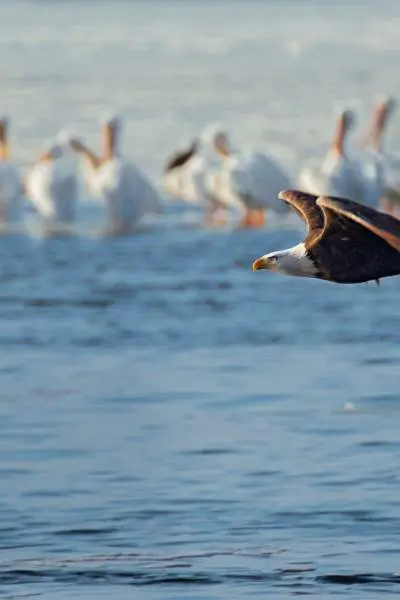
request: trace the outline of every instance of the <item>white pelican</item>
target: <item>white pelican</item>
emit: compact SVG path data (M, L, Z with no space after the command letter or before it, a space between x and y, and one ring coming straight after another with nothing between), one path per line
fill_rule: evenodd
M75 166L71 160L70 137L63 133L58 135L49 147L39 155L37 162L27 175L25 179L25 189L28 197L42 218L46 231L53 233L62 233L65 227L70 225L74 222L76 214L76 206L78 198L78 180Z
M215 153L214 144L214 126L208 126L199 138L193 141L188 148L176 153L168 160L164 170L164 185L169 194L188 203L200 206L204 209L205 213L204 225L216 225L224 223L227 209L243 212L242 202L233 197L225 197L218 192L220 172L222 164L221 158Z
M200 204L201 200L196 193L193 185L189 185L191 180L186 176L192 165L199 160L200 142L195 138L186 149L179 150L169 157L164 167L163 174L163 181L165 189L172 197L183 200L190 203Z
M141 218L147 214L158 214L162 212L162 205L156 190L141 171L133 164L125 160L119 153L118 145L121 128L121 119L115 115L109 115L102 121L102 138L103 150L99 157L79 140L74 138L71 143L73 149L85 158L89 167L87 174L89 186L93 194L99 196L105 204L108 218L107 232L114 235L124 234L133 232Z
M346 148L346 143L348 135L354 124L354 113L348 110L344 110L339 117L335 134L330 148L321 165L315 168L305 168L300 172L298 184L300 189L304 191L317 196L328 195L348 198L358 202L364 202L367 198L367 187L365 181L365 174L362 174L358 163L349 157Z
M0 225L6 225L18 222L21 217L21 209L23 194L23 181L19 169L10 159L10 151L8 139L9 118L3 117L0 121Z
M386 212L393 215L400 201L400 161L399 157L389 154L384 150L383 140L388 121L395 111L396 103L394 99L389 97L381 100L375 107L372 118L371 127L367 138L367 142L370 148L368 155L370 162L375 163L376 167L379 171L380 178L379 182L380 186L380 192L383 208Z
M208 184L218 199L228 207L242 208L241 213L242 218L241 225L247 227L258 227L263 225L265 221L265 211L270 209L278 213L287 212L287 207L277 199L278 192L290 186L290 180L288 176L275 160L259 152L237 152L232 148L227 134L221 128L213 131L212 144L214 151L221 159L221 167L209 177Z

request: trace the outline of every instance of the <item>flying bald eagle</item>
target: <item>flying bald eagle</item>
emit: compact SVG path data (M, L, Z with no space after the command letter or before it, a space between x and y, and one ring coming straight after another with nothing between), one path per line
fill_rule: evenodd
M253 270L269 270L295 276L317 278L338 283L361 283L386 277L400 274L400 220L350 200L333 197L319 197L296 190L287 190L279 193L279 198L288 203L300 216L309 228L304 242L286 250L266 254L253 263Z

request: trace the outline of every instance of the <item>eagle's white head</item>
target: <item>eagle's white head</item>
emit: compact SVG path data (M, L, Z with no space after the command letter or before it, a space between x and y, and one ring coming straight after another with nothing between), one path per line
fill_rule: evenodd
M308 255L307 250L303 242L293 247L285 250L283 250L269 253L255 260L252 266L253 271L262 270L266 270L278 272L283 274L301 277L316 277L318 271L317 267L313 261Z

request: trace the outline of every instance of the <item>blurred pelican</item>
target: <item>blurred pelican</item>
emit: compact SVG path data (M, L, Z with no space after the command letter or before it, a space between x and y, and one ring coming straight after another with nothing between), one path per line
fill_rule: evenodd
M365 179L361 172L359 164L349 157L346 147L348 135L354 125L355 118L353 112L345 109L339 116L334 137L328 152L318 167L311 168L307 167L300 172L298 185L301 190L318 196L328 195L346 198L363 203L367 199Z
M367 154L369 160L374 166L380 177L379 182L380 186L379 190L383 208L386 212L393 215L400 202L400 161L399 157L386 153L383 144L383 140L387 125L396 108L396 103L393 98L388 97L380 100L375 107L373 112L370 130L367 139L367 143L369 147Z
M193 141L188 148L176 153L168 160L164 170L164 185L168 193L175 197L191 204L195 204L203 208L205 212L204 225L211 226L224 224L226 216L226 209L243 211L241 202L232 197L224 197L218 190L218 178L222 163L221 158L215 153L213 136L208 126L199 138Z
M215 128L213 132L210 131L211 141L214 151L221 161L221 165L217 172L210 174L208 185L218 199L228 207L242 207L240 225L244 227L259 227L265 224L265 212L270 209L277 213L287 213L288 207L278 199L278 193L282 190L292 186L288 176L276 161L262 153L249 151L239 152L231 146L227 133L221 128Z
M10 151L8 137L9 120L6 116L0 119L0 225L5 226L18 222L21 217L21 209L23 193L23 181L19 169L10 159Z
M25 187L28 197L41 217L47 233L58 234L68 232L67 228L74 222L76 214L76 207L78 196L78 181L75 166L71 160L70 137L64 133L60 133L47 149L39 155L37 162L27 175L25 181Z
M189 185L190 179L186 176L190 168L189 165L193 165L194 162L198 162L200 146L200 142L196 139L192 141L188 147L174 153L166 162L163 172L163 179L165 190L173 197L197 204L200 200L195 192L194 187Z
M155 189L142 172L133 164L125 160L119 152L119 140L122 126L120 117L113 114L105 117L102 123L102 142L103 148L101 156L98 156L87 147L84 143L77 139L72 140L71 144L74 150L86 159L86 179L92 194L101 198L106 208L108 220L107 225L107 232L112 235L120 235L132 233L143 216L149 214L158 214L162 212L162 205L159 197Z

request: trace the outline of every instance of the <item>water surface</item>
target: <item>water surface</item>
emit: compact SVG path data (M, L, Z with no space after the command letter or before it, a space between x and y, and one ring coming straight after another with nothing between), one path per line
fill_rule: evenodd
M399 279L351 287L250 272L251 261L265 252L294 243L304 234L297 220L261 232L201 231L173 214L136 237L109 241L95 233L89 212L77 238L56 240L24 235L0 237L0 368L1 398L0 597L85 598L207 599L317 597L399 597L399 390L400 336ZM334 108L352 100L365 118L376 93L397 91L399 7L385 3L334 7L326 3L213 3L95 3L3 2L0 66L3 110L13 116L14 157L29 166L42 142L62 125L73 123L93 143L97 143L97 112L115 105L129 117L124 148L156 182L167 152L210 120L224 120L246 144L272 149L290 170L327 145ZM395 148L399 132L398 119L390 132L389 144Z

